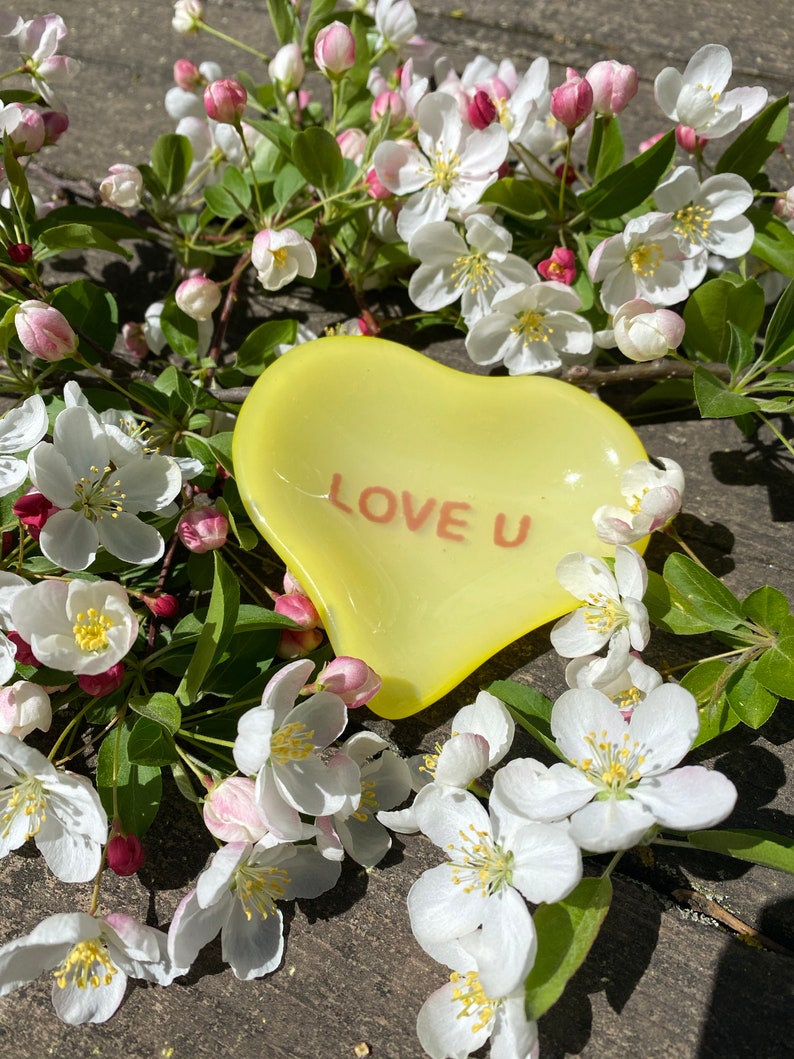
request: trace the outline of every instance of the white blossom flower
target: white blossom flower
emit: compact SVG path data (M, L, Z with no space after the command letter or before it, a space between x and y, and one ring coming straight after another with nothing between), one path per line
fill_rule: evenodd
M167 985L183 970L173 967L167 955L165 934L126 915L117 913L99 917L80 912L55 914L42 921L27 935L6 944L0 950L0 996L4 996L37 978L44 971L53 971L52 1000L56 1013L63 1022L72 1025L106 1022L123 1002L128 976Z
M18 590L11 603L11 621L18 634L28 643L37 659L43 664L62 671L91 675L102 673L121 660L129 652L137 636L138 622L128 602L127 592L116 582L73 580L69 582L48 579Z
M754 194L748 182L736 173L717 174L700 183L695 169L687 165L675 168L658 186L654 192L654 198L658 209L672 214L673 231L689 246L692 256L684 264L688 286L693 289L701 283L707 271L709 253L729 259L741 258L750 251L755 235L753 225L744 213L752 205Z
M28 470L26 461L18 458L17 454L28 450L42 440L48 429L48 418L43 399L38 395L32 395L19 406L11 409L3 415L0 421L0 496L6 496L20 488L27 479Z
M677 462L668 458L661 457L650 460L640 460L628 467L621 479L621 492L626 503L626 508L609 505L600 506L592 517L598 538L608 544L630 544L667 525L681 509L685 483L683 471Z
M314 846L285 844L269 846L234 841L221 848L198 879L196 888L190 891L178 906L168 933L168 953L175 966L187 968L192 964L201 948L220 932L223 958L240 980L250 980L275 970L283 955L282 916L276 905L276 901L317 897L335 885L341 870L339 862L324 858Z
M310 242L293 229L286 228L281 230L265 229L255 236L252 244L251 259L259 281L266 290L279 290L298 276L310 278L315 274L317 263L316 253Z
M539 55L531 64L513 91L506 97L498 97L495 101L500 122L507 132L510 142L531 150L530 141L531 130L538 124L544 124L550 115L550 106L551 92L549 80L549 61L544 57Z
M376 148L373 161L379 181L394 194L409 196L402 206L397 222L397 231L406 242L426 223L445 220L450 211L465 211L477 203L485 189L497 179L497 171L507 155L508 139L505 130L495 124L481 130L474 130L463 122L456 100L444 92L435 92L424 97L416 106L419 149L403 142L385 141Z
M506 810L489 814L477 799L467 791L433 785L417 805L417 818L422 832L445 851L450 860L425 872L409 891L408 906L412 929L419 943L433 957L446 963L451 943L459 940L477 956L482 986L489 995L502 996L519 987L534 962L537 938L525 899L534 903L560 901L581 879L580 853L564 828L527 826L527 821Z
M377 0L374 13L375 25L379 35L377 45L378 49L385 47L391 47L399 50L400 46L408 42L416 33L418 22L416 14L409 0Z
M52 711L49 695L41 686L22 679L7 687L0 688L0 733L23 739L35 728L45 732L49 730L52 720Z
M682 317L672 310L665 308L656 309L651 302L641 298L636 298L618 307L613 317L613 330L598 333L597 342L604 348L614 345L629 359L635 362L646 362L663 357L680 345L685 332L685 323ZM698 254L692 261L704 255Z
M644 298L655 306L668 306L687 299L689 292L684 263L691 254L673 228L671 214L651 212L628 221L623 231L602 241L594 250L587 270L594 283L602 282L600 297L603 308L613 315L621 305L636 298Z
M579 688L594 687L609 698L618 708L625 720L629 719L635 707L646 698L649 693L663 683L661 675L654 669L646 664L636 652L630 652L626 667L616 675L609 671L610 660L595 655L578 657L570 661L566 667L565 678L569 688Z
M181 490L182 476L174 461L164 456L124 455L116 448L111 456L107 432L94 414L84 407L68 407L56 418L52 443L40 442L28 455L30 476L36 488L61 510L49 518L41 532L39 543L45 557L63 568L74 571L85 569L93 561L100 546L124 561L139 564L152 564L163 554L164 543L159 531L136 517L142 511L158 512L166 508Z
M411 775L406 761L387 747L387 741L367 730L353 735L342 744L340 751L330 762L330 767L348 768L351 760L360 772L360 795L356 798L351 797L343 807L332 815L318 817L316 823L321 833L316 839L322 855L341 860L345 850L355 862L369 869L382 859L391 847L391 840L386 829L376 816L380 809L388 810L404 801L411 789Z
M745 87L724 91L732 73L732 60L730 52L725 46L709 44L700 48L691 58L683 74L672 67L665 68L657 76L654 87L656 101L667 117L693 129L695 133L710 139L721 137L733 131L743 122L755 116L766 104L768 91L761 87Z
M11 607L14 599L20 590L28 586L29 582L20 576L7 571L0 571L0 684L6 684L12 677L15 671L15 662L17 647L4 633L14 630L11 614Z
M257 777L257 798L271 828L292 839L288 821L301 812L315 816L326 816L341 810L353 798L355 807L360 796L360 783L357 770L331 769L316 752L330 745L343 731L347 722L347 709L341 698L331 692L321 691L295 705L295 700L315 667L311 660L304 659L285 665L270 681L263 692L261 705L248 711L240 718L233 753L238 769L245 775ZM276 821L272 819L274 793L287 805L287 818Z
M556 701L551 714L551 732L569 763L559 762L548 768L533 760L515 760L496 773L494 789L500 803L531 820L560 821L570 816L570 835L582 848L598 854L632 847L655 825L678 831L708 828L723 820L732 810L737 796L735 786L723 775L700 766L675 767L689 750L700 728L696 699L679 685L667 683L655 689L633 711L628 722L605 694L593 688L569 690Z
M566 554L557 565L556 576L561 585L582 602L580 606L559 620L552 629L550 637L555 650L564 657L577 657L593 653L608 645L610 649L610 672L619 672L626 666L630 648L640 651L647 645L650 634L648 614L642 601L647 585L647 571L641 556L631 547L618 545L615 550L614 574L603 560L577 552Z
M476 364L491 365L503 361L510 375L518 375L548 371L560 366L564 359L586 356L592 349L593 334L590 323L575 311L582 305L578 295L571 287L556 281L529 284L511 284L498 291L491 304L491 312L478 320L466 337L466 350Z
M103 844L107 836L108 821L97 792L87 779L58 769L42 754L12 735L0 735L0 858L32 838L53 874L64 882L83 882L93 878L99 869Z
M490 1039L490 1059L538 1059L538 1036L537 1023L526 1018L524 983L506 995L496 997L487 995L481 983L476 958L462 950L460 957L447 962L455 965L448 982L432 994L421 1008L417 1018L417 1033L421 1046L431 1059L463 1059L479 1049Z
M466 236L462 238L455 224L447 220L428 224L419 229L409 242L409 253L420 260L420 266L413 272L409 285L409 295L414 304L426 311L433 311L462 299L461 310L468 327L472 327L480 318L488 313L495 294L502 288L512 283L533 284L540 280L534 268L520 256L511 253L512 235L486 215L474 214L465 219Z
M65 113L66 108L53 86L68 82L79 70L79 61L57 54L60 42L67 34L67 28L62 18L55 14L49 14L23 23L16 32L16 39L26 72L31 78L35 88L52 108Z

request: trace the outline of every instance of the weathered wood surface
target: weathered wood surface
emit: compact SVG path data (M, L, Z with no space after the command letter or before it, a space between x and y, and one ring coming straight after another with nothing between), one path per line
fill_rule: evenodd
M410 937L404 900L412 881L438 858L430 842L418 837L398 842L387 860L369 874L348 864L336 891L287 910L287 952L282 970L267 979L242 984L222 965L218 943L206 948L188 977L167 989L133 985L118 1015L106 1026L70 1029L56 1020L45 979L0 1002L0 1057L195 1059L220 1055L235 1059L353 1059L356 1044L366 1042L374 1059L419 1059L413 1020L422 1001L446 977ZM748 945L710 918L675 904L673 890L696 889L779 945L794 951L794 882L768 870L719 858L666 853L650 865L630 855L617 868L614 904L590 958L556 1007L541 1021L541 1056L609 1059L614 1056L774 1059L789 1055L794 1024L794 956ZM515 0L497 0L484 22L481 5L466 0L453 4L465 17L450 18L451 4L423 4L422 29L464 61L480 50L495 58L514 57L518 66L542 52L560 67L613 56L639 65L644 83L627 138L631 145L663 125L653 114L650 92L653 75L670 61L681 67L700 44L714 40L729 45L742 83L765 83L776 96L789 89L792 27L789 5L783 2L682 4L541 2L526 7ZM731 423L670 420L638 427L649 452L678 459L687 473L685 533L691 545L740 596L766 582L793 597L794 466L775 456L764 434L760 444L745 441ZM161 101L176 57L221 57L227 53L210 40L182 41L170 32L170 4L144 0L131 7L113 0L96 9L79 0L55 4L72 30L69 52L85 64L71 114L74 127L53 159L68 178L98 180L113 161L141 161L155 134L168 128ZM759 733L735 730L698 757L727 771L741 792L731 824L791 832L794 806L791 704L786 703ZM212 848L191 808L173 794L145 842L149 859L138 879L107 878L101 910L124 910L164 927ZM367 721L408 751L432 747L455 710L491 680L517 674L553 697L563 691L562 664L548 648L547 630L538 630L488 662L442 703L405 722ZM52 879L38 856L25 849L0 863L0 941L28 931L47 914L86 906L90 887L64 887ZM140 270L127 282L126 266L90 258L83 265L118 292L124 284L130 314L148 304L159 263L146 252ZM248 40L263 40L264 4L244 0L210 3L209 10ZM651 640L650 660L673 663L700 646L657 635ZM457 367L470 369L461 340L438 340L425 351ZM279 301L321 325L330 318L305 295ZM665 549L654 541L647 558L657 568ZM535 752L527 739L518 738L516 753Z

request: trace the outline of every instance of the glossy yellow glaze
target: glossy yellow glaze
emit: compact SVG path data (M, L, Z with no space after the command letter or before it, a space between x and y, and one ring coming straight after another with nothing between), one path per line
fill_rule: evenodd
M316 605L336 653L360 657L383 677L383 689L369 705L379 715L395 718L412 714L438 699L487 658L514 639L570 610L574 601L556 582L555 567L562 555L574 549L601 556L613 552L595 537L591 515L601 503L622 504L618 482L624 469L646 454L629 424L595 398L565 383L541 377L485 378L457 372L403 346L382 339L337 336L311 341L285 354L258 380L241 411L234 439L234 465L241 494L254 523L303 584Z

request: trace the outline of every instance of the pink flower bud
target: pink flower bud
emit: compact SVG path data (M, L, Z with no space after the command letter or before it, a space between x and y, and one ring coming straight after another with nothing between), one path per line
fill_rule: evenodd
M274 606L275 612L292 620L304 630L316 628L320 623L319 614L311 601L306 596L294 593L279 596L275 599Z
M247 102L247 91L239 81L231 78L212 81L204 90L204 104L206 112L209 118L220 123L234 125L238 123Z
M315 61L320 71L330 79L340 79L354 65L356 56L355 47L355 39L350 29L340 21L335 21L320 30L315 40L314 51Z
M382 200L390 197L391 193L380 181L377 174L376 170L373 166L367 173L365 179L367 186L367 192L369 196L376 200Z
M21 637L14 629L6 633L7 639L16 646L16 653L15 658L17 663L37 667L41 665L40 661L33 653L30 644Z
M45 133L44 146L55 145L69 128L69 121L68 116L64 113L56 111L45 111L42 115L42 120L44 125Z
M294 91L302 84L305 74L305 66L302 56L300 45L296 43L287 43L278 50L269 65L268 70L271 81L279 83L287 91Z
M19 103L10 103L0 110L0 135L7 135L15 156L30 155L39 151L44 144L46 132L41 112L35 109L26 107Z
M182 58L176 61L173 70L173 77L176 85L186 91L192 91L201 85L205 81L197 65L190 60Z
M641 153L649 149L662 139L665 133L659 132L640 142L638 148L638 152Z
M550 257L538 263L537 270L545 279L564 283L570 286L576 279L576 267L575 254L569 249L561 247L556 247Z
M183 515L178 525L177 530L180 541L190 550L195 553L203 553L220 548L226 543L229 529L229 523L225 516L215 508L209 507L191 509Z
M661 358L681 343L685 330L684 320L670 309L656 309L652 303L644 299L638 298L625 303L619 307L613 317L614 339L617 346L624 355L636 362L645 362Z
M406 114L406 107L404 99L399 92L388 90L380 93L374 100L371 106L370 115L372 121L376 122L388 111L390 116L388 125L393 128L402 122Z
M142 360L148 355L149 349L145 335L144 325L139 322L126 322L122 328L122 338L125 349L137 360Z
M794 219L794 186L792 186L776 199L773 205L773 213L777 216L784 220L790 220Z
M28 244L24 243L8 244L7 251L9 256L12 261L17 264L25 264L29 262L33 253L33 248Z
M107 865L116 875L124 877L136 874L145 862L145 854L139 838L133 834L124 834L119 832L113 834L107 845L106 853Z
M277 656L288 661L304 657L319 647L322 642L323 636L319 629L296 630L282 629L280 635L279 643L276 652Z
M307 594L303 587L294 575L288 570L287 570L284 575L282 583L285 595L286 594L296 593L300 595L306 596Z
M134 209L139 206L143 187L143 179L141 173L135 166L123 163L119 163L110 167L107 175L100 184L99 190L102 200L112 206L122 209Z
M38 541L42 530L48 519L60 509L51 503L49 499L36 490L32 489L15 500L13 507L13 512L25 528L29 536L34 540Z
M367 141L367 136L365 132L358 128L349 128L340 133L337 137L337 142L344 158L350 159L358 164L361 162Z
M676 128L675 133L676 143L689 154L700 154L708 142L708 138L696 134L695 130L680 123Z
M550 109L554 118L562 123L570 132L587 118L593 108L593 89L587 80L579 76L576 71L569 68L567 81L552 91Z
M28 352L42 359L53 362L60 360L77 352L78 339L65 317L58 310L44 302L36 300L29 300L20 304L14 320L17 334L22 345Z
M497 109L493 101L486 91L478 90L469 104L468 109L468 121L475 128L481 130L492 124L498 117Z
M49 696L41 686L21 679L10 686L0 689L0 733L25 739L35 728L45 732L49 730L52 720L52 711Z
M79 674L78 683L81 689L92 697L101 698L115 691L123 683L125 674L125 667L123 662L118 662L102 673L94 674Z
M381 678L361 660L347 656L339 656L326 665L319 675L316 684L317 689L331 692L339 696L350 709L359 707L370 700L381 688Z
M268 833L268 826L257 804L255 793L255 780L245 777L233 776L212 787L205 799L203 809L204 822L210 832L217 838L224 842L247 842L256 843Z
M221 290L217 283L205 276L195 276L185 280L180 284L175 293L175 300L178 307L188 316L197 321L205 321L211 319L213 313L220 303L221 299Z
M178 599L173 595L164 593L157 596L145 595L142 598L144 603L152 613L159 617L169 619L175 617L178 613L180 608Z
M594 64L585 75L593 90L593 109L595 113L607 116L619 114L636 94L639 87L638 73L632 66L619 63L615 60L606 60Z
M554 170L555 176L560 180L562 180L564 176L566 184L573 184L577 178L576 170L574 165L570 165L566 166L565 163L560 163Z

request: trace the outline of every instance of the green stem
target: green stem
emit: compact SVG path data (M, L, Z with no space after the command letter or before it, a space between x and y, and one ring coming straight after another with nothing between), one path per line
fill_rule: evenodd
M558 205L558 214L561 221L564 214L565 193L567 186L567 176L570 163L571 151L572 147L573 131L569 129L567 138L565 155L562 173L560 180L560 187Z
M790 440L785 437L774 425L768 417L759 411L755 413L770 430L778 440L793 457L794 455L794 449Z
M257 49L241 41L202 21L201 24L201 29L230 44L256 57L266 64L268 61L268 56Z

